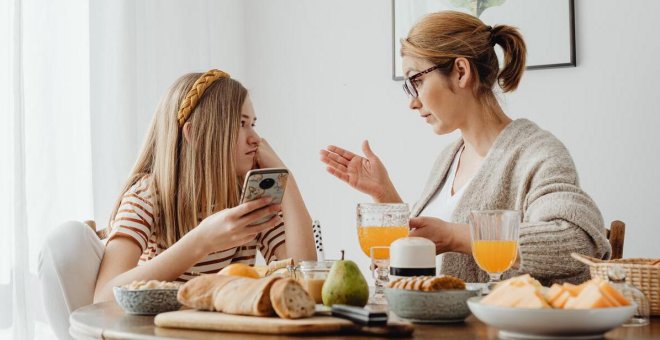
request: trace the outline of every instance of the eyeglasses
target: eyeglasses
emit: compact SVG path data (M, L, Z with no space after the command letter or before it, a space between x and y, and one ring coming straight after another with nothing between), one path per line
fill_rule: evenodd
M403 87L405 93L411 97L417 98L419 94L418 93L417 88L415 84L415 81L422 76L437 69L447 66L447 64L439 64L420 72L415 74L404 80Z

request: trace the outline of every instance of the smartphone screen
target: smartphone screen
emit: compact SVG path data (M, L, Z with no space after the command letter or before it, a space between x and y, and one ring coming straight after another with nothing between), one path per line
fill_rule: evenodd
M288 177L288 170L284 168L268 168L266 169L257 169L249 171L246 175L245 181L242 189L241 200L241 204L264 197L273 197L271 204L280 204L282 201ZM275 215L273 214L254 222L253 224L259 224L267 221Z

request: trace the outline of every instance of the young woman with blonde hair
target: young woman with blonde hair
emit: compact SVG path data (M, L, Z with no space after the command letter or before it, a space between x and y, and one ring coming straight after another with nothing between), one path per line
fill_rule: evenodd
M570 257L572 251L599 258L608 257L611 249L605 236L602 217L595 203L579 186L576 169L568 151L559 140L527 119L512 120L502 110L493 91L496 83L507 93L518 88L525 67L526 49L523 38L516 28L505 25L488 26L476 17L459 12L447 11L427 15L416 24L402 42L401 52L405 77L404 90L410 99L409 107L428 123L436 134L447 134L460 129L461 138L441 152L434 165L421 198L413 208L410 224L412 236L426 237L436 243L436 252L441 255L441 271L471 282L487 282L489 276L479 269L471 255L468 216L470 211L514 209L522 211L523 219L520 230L519 261L504 277L524 272L529 273L546 284L557 281L579 282L589 278L588 269ZM384 166L365 141L362 146L365 158L333 145L321 151L321 158L330 173L379 202L402 202ZM501 71L494 46L502 47L504 59Z
M112 287L138 280L185 281L202 273L215 273L231 263L254 264L257 249L269 261L286 258L299 259L316 259L312 230L312 222L292 174L289 175L282 204L271 204L269 198L238 204L244 174L254 168L286 167L267 142L254 131L256 117L247 90L238 82L222 71L212 70L203 74L193 73L182 76L174 83L157 108L144 145L116 204L108 230L109 237L105 246L90 229L78 223L65 224L49 237L43 250L40 272L45 294L54 296L46 302L49 318L58 320L54 323L66 324L68 315L76 306L113 299ZM269 221L253 226L253 222L277 212Z

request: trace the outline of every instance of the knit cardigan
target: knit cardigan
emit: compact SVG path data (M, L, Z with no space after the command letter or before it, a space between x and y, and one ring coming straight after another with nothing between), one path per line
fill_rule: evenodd
M522 215L519 236L520 267L504 272L504 278L528 272L546 286L556 282L578 283L589 279L588 267L569 256L574 252L598 258L609 258L612 249L605 235L601 213L592 199L579 187L576 169L568 150L558 139L529 120L519 119L512 122L502 130L490 149L480 168L466 188L453 213L453 222L469 224L468 214L474 210L512 209L521 211ZM444 185L451 163L464 142L460 139L443 150L434 165L420 200L412 209L412 216L418 216L436 192ZM488 275L477 266L471 255L449 252L442 257L442 272L462 279L468 282L488 282Z

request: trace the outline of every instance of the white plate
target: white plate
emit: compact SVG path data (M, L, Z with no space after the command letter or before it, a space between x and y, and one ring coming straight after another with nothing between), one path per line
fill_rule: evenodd
M467 300L470 309L477 318L488 325L500 329L500 337L511 338L539 339L556 338L568 338L581 339L600 338L604 333L621 325L633 315L637 305L619 307L588 309L536 309L503 307L484 304L480 303L481 297L474 297Z

